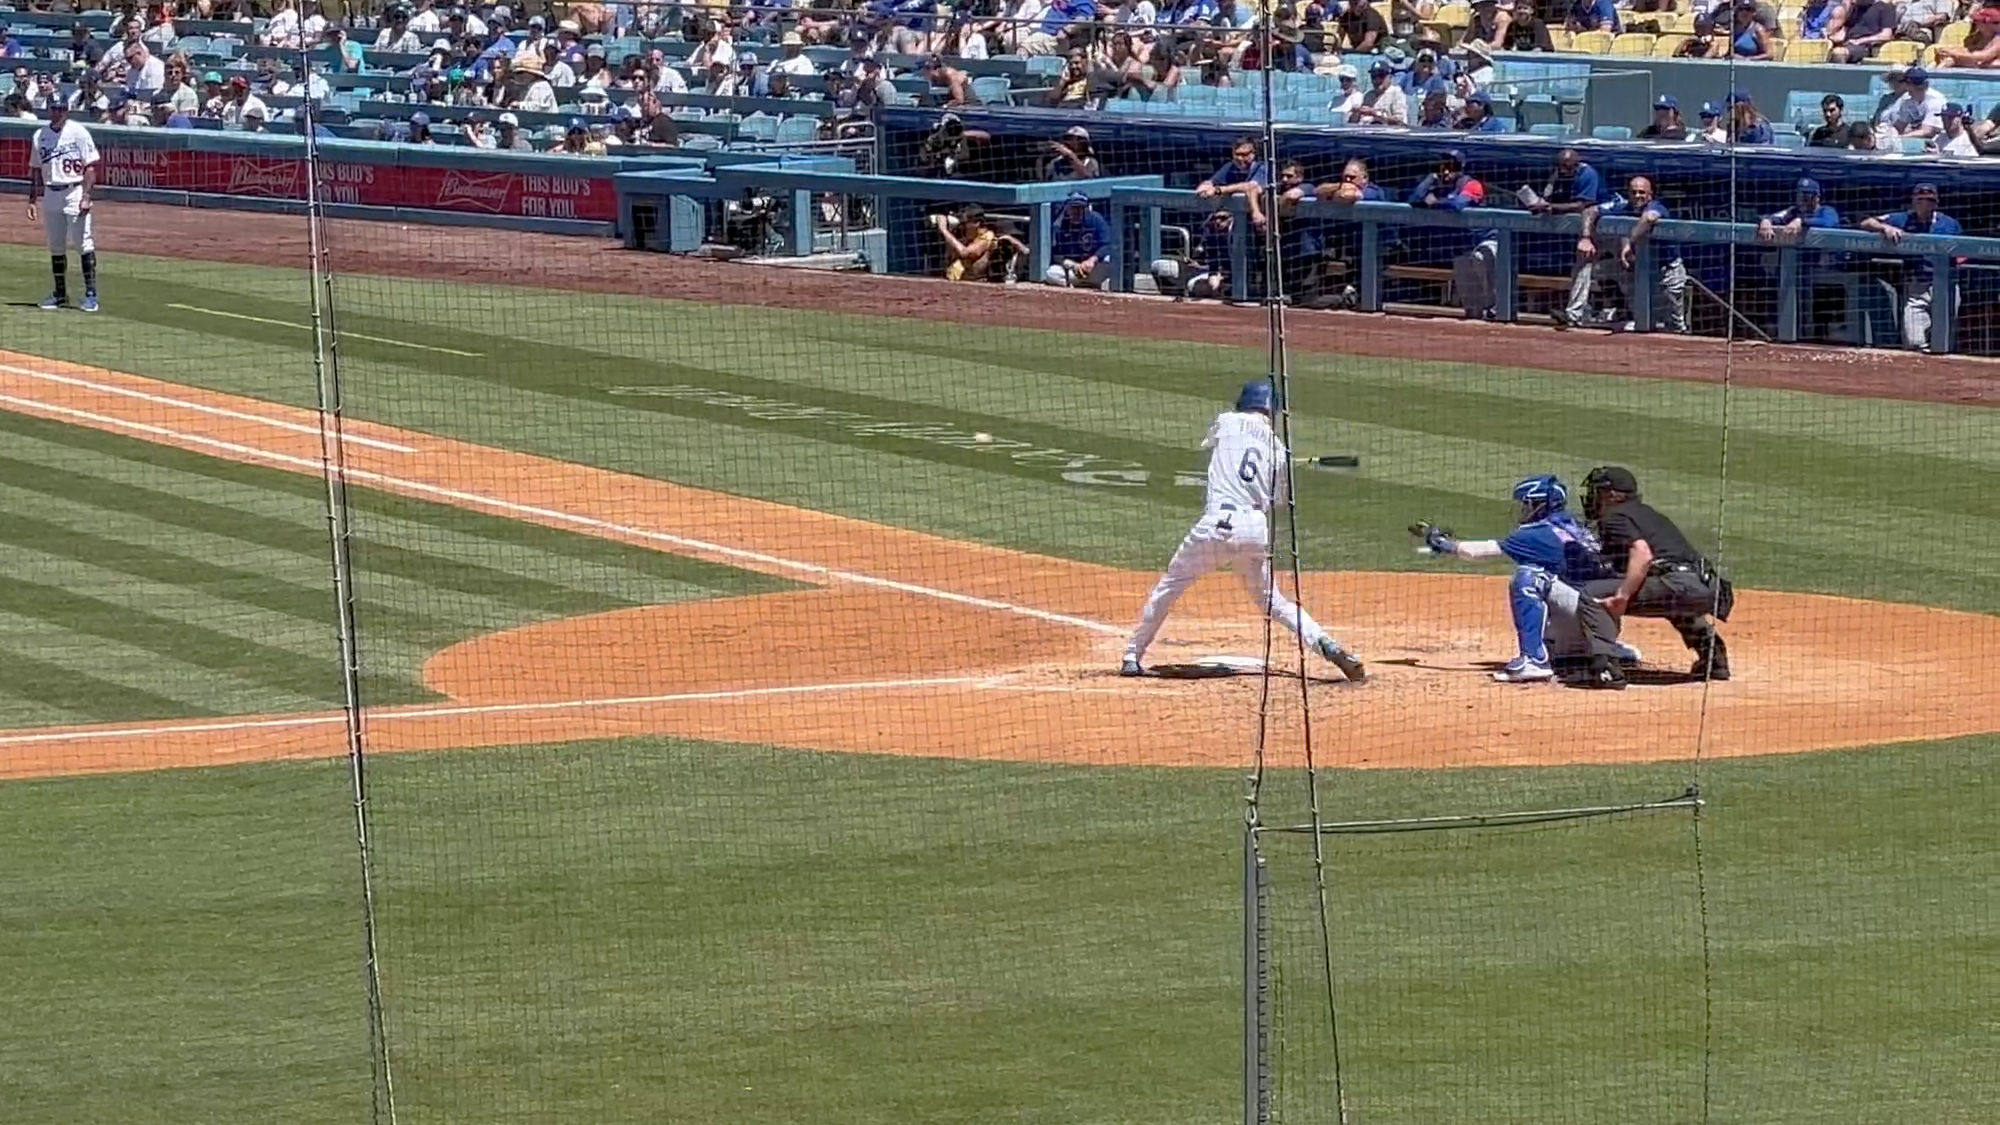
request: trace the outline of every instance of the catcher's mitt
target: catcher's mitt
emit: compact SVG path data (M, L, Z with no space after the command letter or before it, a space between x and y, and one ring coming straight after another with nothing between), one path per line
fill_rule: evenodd
M1408 529L1412 535L1423 541L1425 549L1434 554L1442 555L1455 554L1456 545L1453 530L1425 521L1411 524Z

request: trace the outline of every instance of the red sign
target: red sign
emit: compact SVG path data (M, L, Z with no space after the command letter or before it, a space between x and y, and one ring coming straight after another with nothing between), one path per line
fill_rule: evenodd
M574 175L401 166L344 159L320 163L320 195L328 203L489 214L499 216L614 221L618 209L608 169L579 167ZM305 199L306 161L292 156L268 157L162 148L118 145L116 138L101 135L99 181L104 186L299 200ZM0 178L27 179L30 146L27 136L0 138ZM508 158L495 155L496 164Z

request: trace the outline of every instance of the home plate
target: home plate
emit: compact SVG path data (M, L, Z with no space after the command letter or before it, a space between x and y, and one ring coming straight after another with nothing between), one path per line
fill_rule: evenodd
M1203 656L1186 662L1151 665L1148 670L1154 676L1173 679L1199 679L1261 674L1266 668L1265 661L1257 657L1223 654Z

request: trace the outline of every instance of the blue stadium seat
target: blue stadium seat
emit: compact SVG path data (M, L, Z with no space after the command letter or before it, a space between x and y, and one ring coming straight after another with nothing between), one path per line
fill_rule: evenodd
M741 115L730 111L722 110L716 110L709 113L706 120L718 123L736 123L742 120Z
M1774 133L1774 143L1777 148L1788 150L1804 150L1808 145L1805 137L1796 132L1788 133Z
M779 124L778 119L758 111L744 118L739 124L739 136L751 140L766 142L776 141Z
M1626 141L1632 139L1633 131L1629 126L1597 126L1592 129L1592 135L1593 139L1609 141Z
M210 48L210 40L206 36L182 36L177 42L175 49L192 57L206 54Z
M720 150L723 146L723 141L717 137L705 134L688 134L681 138L680 147L687 150L706 151Z
M1212 107L1220 102L1222 92L1220 88L1201 85L1183 85L1178 88L1177 99L1183 106L1198 107Z
M1528 132L1533 136L1559 139L1565 138L1570 135L1568 127L1560 123L1542 123L1529 126Z
M818 119L809 115L792 115L780 119L774 141L781 144L798 144L812 141L818 138Z
M983 103L990 105L1011 105L1011 80L1004 75L973 78L971 85L973 94Z

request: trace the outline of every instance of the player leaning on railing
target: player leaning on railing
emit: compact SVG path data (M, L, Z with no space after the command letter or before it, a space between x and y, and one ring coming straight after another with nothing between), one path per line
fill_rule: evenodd
M96 259L91 230L91 210L100 157L91 135L82 125L70 119L70 102L59 98L49 104L50 123L36 131L30 155L30 182L28 215L31 222L40 218L44 223L51 260L53 291L40 307L48 311L67 307L67 247L73 243L78 250L85 291L81 307L86 313L98 310Z

